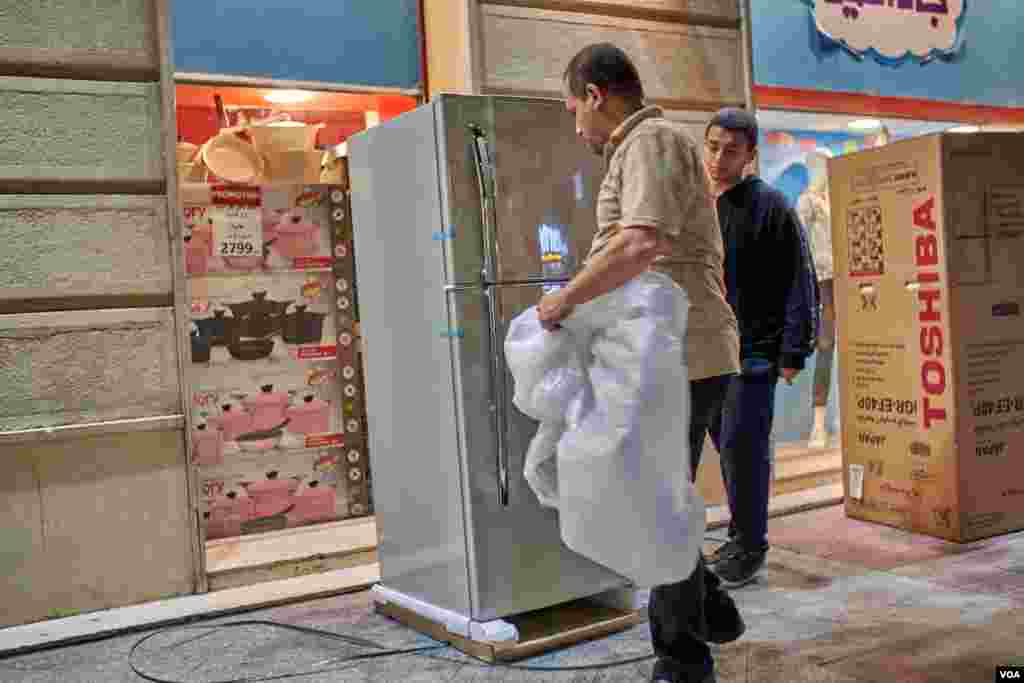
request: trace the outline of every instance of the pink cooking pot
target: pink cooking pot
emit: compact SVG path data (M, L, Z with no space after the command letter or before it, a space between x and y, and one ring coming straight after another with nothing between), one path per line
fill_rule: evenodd
M222 432L217 429L210 429L208 424L198 424L192 435L192 448L193 464L204 466L215 466L223 463L223 439Z
M226 404L222 406L222 415L211 417L207 421L218 427L222 433L225 441L234 441L239 436L248 432L252 431L252 417L249 413L230 404Z
M186 273L193 275L202 275L207 273L209 269L209 249L207 244L202 241L196 241L195 235L184 237L185 245L185 251Z
M214 238L212 220L205 222L198 222L192 226L191 233L192 241L196 243L205 243L208 250L208 255L213 255L213 246Z
M243 404L252 416L252 423L249 431L259 432L267 431L279 426L286 418L285 414L289 401L287 393L273 391L273 385L263 385L260 393L251 399L244 400Z
M298 478L279 479L277 471L267 472L267 478L259 481L242 483L249 497L255 502L255 517L264 517L271 516L285 512L293 503L293 497L300 483Z
M315 222L305 222L301 214L294 212L283 214L276 228L276 240L274 247L283 257L292 259L317 255L320 249L320 225Z
M283 216L288 213L288 209L271 209L263 208L262 221L263 238L264 242L269 242L278 238L278 226Z
M254 501L248 497L240 497L236 492L232 491L211 502L211 508L207 518L207 538L211 539L237 536L241 535L242 524L255 516L256 509Z
M301 494L295 497L294 507L288 514L289 526L296 526L302 524L331 520L337 518L337 499L336 490L329 486L320 486L318 481L311 481Z
M287 415L291 421L288 426L288 431L297 434L322 434L330 431L329 422L329 403L318 399L311 395L307 395L301 403L288 408Z

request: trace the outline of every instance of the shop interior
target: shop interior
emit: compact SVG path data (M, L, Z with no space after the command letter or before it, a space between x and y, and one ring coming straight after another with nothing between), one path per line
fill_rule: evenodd
M404 95L197 84L180 83L176 89L177 127L179 139L179 173L186 182L207 182L219 179L234 182L280 182L279 172L287 170L285 181L316 182L335 182L330 172L321 179L325 158L344 156L344 143L349 136L415 107L418 99ZM306 125L299 148L307 154L279 160L259 158L258 140L254 140L251 125L266 124L281 136L285 129ZM220 169L230 177L221 177L204 162L204 154L216 164L217 157L227 157L227 166ZM237 144L239 140L257 149ZM296 174L296 164L304 169Z
M759 109L760 136L759 173L764 179L782 192L793 206L797 207L801 197L819 183L826 181L826 167L822 159L856 152L878 145L940 132L971 133L981 128L964 122L923 120L773 109ZM838 447L839 421L839 402L836 390L838 365L832 362L826 412L816 416L813 399L815 367L820 360L817 354L808 361L808 369L793 386L780 386L777 394L775 432L776 443L785 446Z
M184 201L218 183L261 185L344 184L345 142L351 135L416 107L417 98L389 93L316 91L263 87L182 83L177 86L178 167ZM241 528L224 527L221 519L214 534L205 536L207 577L213 590L266 580L270 566L292 566L310 556L328 558L308 570L314 573L355 564L376 547L374 518L357 507L313 523L269 525L266 518L252 519ZM932 121L763 109L757 111L761 126L759 174L783 192L795 207L823 172L822 155L835 157L889 142L943 131L970 132L978 128L954 121ZM778 459L774 489L779 494L840 481L838 358L827 364L827 404L821 407L814 397L822 382L818 353L792 386L780 386L776 399L775 439ZM231 491L227 478L199 467L197 478L204 505ZM700 487L710 504L721 503L725 497L713 468L706 468ZM325 481L345 470L343 461L333 474L325 474L335 460L322 454L314 466L314 475ZM307 490L277 486L290 501ZM229 514L234 521L239 499L233 498ZM354 336L358 337L358 316L354 316ZM244 481L235 493L240 494L249 484ZM340 332L346 324L339 320L334 323ZM313 274L309 264L300 269ZM817 461L806 461L808 451Z
M827 198L827 158L833 158L891 142L947 131L969 133L980 127L956 121L939 121L763 108L756 110L760 126L758 174L784 194L791 205L801 213L801 200L810 195ZM826 491L830 486L837 496L842 497L842 457L840 439L839 364L838 352L818 351L808 360L806 368L791 385L780 384L777 390L773 436L775 447L773 495L777 496L812 489ZM725 494L716 465L702 468L698 483L705 498L712 505L724 503ZM801 215L813 243L814 230L809 216ZM705 447L710 463L717 457L708 441Z
M207 584L210 590L244 587L269 580L316 574L372 562L377 540L370 492L356 291L347 197L346 142L350 136L416 107L418 98L384 92L316 91L218 84L179 83L176 88L178 173L185 229L185 262L192 327L192 362L187 371L192 399L193 472L202 520ZM226 243L217 202L222 188L257 187L257 201L249 206L254 230ZM238 253L222 252L227 246L245 248Z

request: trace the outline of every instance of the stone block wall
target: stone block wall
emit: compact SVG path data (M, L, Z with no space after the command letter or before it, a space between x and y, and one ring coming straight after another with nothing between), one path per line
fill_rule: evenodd
M188 470L183 386L180 365L186 332L176 313L180 297L174 166L173 80L169 60L167 0L36 0L0 6L0 107L5 113L0 152L0 451L5 470L0 519L4 549L0 556L1 626L194 592L202 585L192 484Z

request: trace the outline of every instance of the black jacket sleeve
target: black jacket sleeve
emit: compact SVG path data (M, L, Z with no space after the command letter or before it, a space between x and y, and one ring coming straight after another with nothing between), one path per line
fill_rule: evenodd
M819 287L813 259L805 229L794 210L787 208L778 210L779 231L792 267L790 271L791 275L786 302L785 319L779 363L782 368L804 369L806 359L814 352L819 332Z

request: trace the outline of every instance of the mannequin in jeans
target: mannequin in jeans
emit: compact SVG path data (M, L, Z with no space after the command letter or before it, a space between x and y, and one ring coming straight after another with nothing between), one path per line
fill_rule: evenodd
M828 149L820 148L808 155L806 164L810 173L810 185L797 202L797 212L807 231L819 283L821 306L821 324L818 338L814 377L814 391L813 396L814 420L808 447L818 449L827 447L831 442L826 426L826 413L831 384L835 345L835 312L833 278L833 257L827 169L827 160L833 156Z

